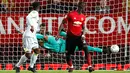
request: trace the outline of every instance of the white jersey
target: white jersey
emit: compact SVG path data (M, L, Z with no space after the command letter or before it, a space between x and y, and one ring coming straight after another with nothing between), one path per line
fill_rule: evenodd
M23 35L25 37L36 37L36 32L40 30L39 28L38 30L39 24L38 25L39 19L39 15L38 11L34 10L30 12L26 18L26 27L25 31ZM31 29L31 26L33 26L34 30L32 33L30 29Z

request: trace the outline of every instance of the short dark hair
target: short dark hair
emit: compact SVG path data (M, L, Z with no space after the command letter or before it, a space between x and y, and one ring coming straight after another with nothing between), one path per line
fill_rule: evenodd
M45 27L46 26L45 23L43 23L39 26L41 27Z
M32 7L35 11L40 5L40 3L38 2L34 2L32 3Z
M47 31L47 32L44 33L47 35L51 35L51 33Z

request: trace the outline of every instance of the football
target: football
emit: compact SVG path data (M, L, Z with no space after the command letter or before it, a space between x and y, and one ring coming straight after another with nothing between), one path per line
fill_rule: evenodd
M113 45L110 47L111 51L111 52L115 53L119 52L119 46L117 45Z

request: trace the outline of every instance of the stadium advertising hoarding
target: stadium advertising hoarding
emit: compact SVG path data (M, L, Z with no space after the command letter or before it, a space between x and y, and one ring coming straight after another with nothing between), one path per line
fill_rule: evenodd
M127 32L129 37L130 35L130 33L128 33L130 29L130 24L126 25L125 20L125 14L108 14L104 15L94 14L87 14L85 23L86 25L86 33L87 41L90 43L88 44L97 45L105 45L120 44L124 44L125 42L125 35ZM26 24L26 14L1 14L0 17L0 35L0 43L12 43L17 41L21 39L22 37L20 33L19 35L17 31L16 33L16 29L23 29L24 31ZM61 14L41 14L40 17L40 23L44 22L47 26L47 29L48 31L53 33L53 35L56 35L57 33L58 27L61 22L63 18L63 15ZM130 42L130 39L128 39L128 42ZM19 43L18 41L17 43ZM109 41L110 40L112 41Z

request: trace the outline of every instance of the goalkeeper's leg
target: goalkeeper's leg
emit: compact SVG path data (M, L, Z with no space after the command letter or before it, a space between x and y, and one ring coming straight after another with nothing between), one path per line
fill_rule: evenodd
M87 45L88 51L101 53L103 52L104 53L110 54L111 52L109 47L107 48L108 47L101 48L97 47L93 47L89 45ZM79 51L78 47L77 46L75 51Z
M94 47L87 45L88 51L96 52L100 52L100 53L104 51L100 48L96 47Z
M97 47L94 47L87 45L88 51L96 52L103 53L101 52L109 54L111 53L111 51L109 47L103 47L102 49Z
M102 49L97 47L93 47L89 45L87 45L88 51L95 52L99 52L100 53L104 51ZM76 45L76 50L74 51L79 51L79 49Z

